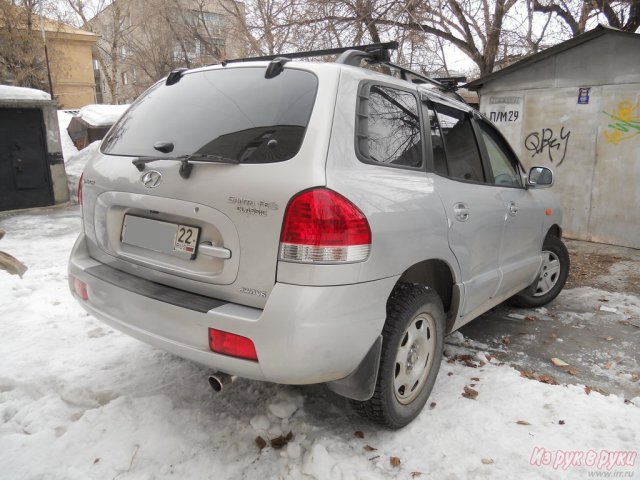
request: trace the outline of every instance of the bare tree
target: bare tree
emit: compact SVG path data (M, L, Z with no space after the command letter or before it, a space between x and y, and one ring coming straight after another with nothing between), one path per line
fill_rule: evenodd
M553 14L564 22L574 37L586 31L589 21L593 19L604 20L611 26L625 31L634 32L640 28L640 0L533 0L533 7L536 12L549 13Z
M336 36L343 41L348 39L356 42L367 41L378 42L388 38L401 39L410 38L409 43L429 48L424 51L433 60L441 46L434 42L434 37L457 47L477 65L481 75L490 73L503 53L499 48L504 34L504 23L510 11L517 4L515 0L309 0L301 13L299 8L291 10L294 0L254 0L247 8L247 22L255 22L248 25L247 30L251 34L253 44L266 45L267 53L282 51L282 46L295 39L299 47L299 39L309 35L318 26L325 32L340 32Z
M296 0L256 0L244 3L244 5L234 2L223 3L223 7L228 15L234 18L238 35L243 39L246 45L246 55L270 55L295 50L304 50L310 43L309 38L318 39L318 31L321 23L318 19L320 12L312 12L313 7L312 2L301 3ZM305 18L310 20L305 22L300 21ZM331 29L339 28L334 24ZM318 44L316 48L322 48Z
M160 9L160 14L168 28L167 35L174 44L178 59L188 67L199 66L206 63L212 63L225 59L225 40L229 35L229 27L225 14L225 10L221 8L218 12L211 11L212 7L210 0L193 0L187 4L182 0L165 0ZM242 4L237 4L233 2L226 2L238 9L239 15L243 14Z
M42 0L1 0L0 5L0 78L13 81L14 85L48 90L46 67L44 59L44 46L40 31L40 19L36 12L44 6Z
M481 76L492 72L497 60L503 54L499 49L504 32L504 23L510 11L516 5L516 0L438 0L426 2L419 2L415 0L410 0L404 7L406 15L399 15L398 20L392 21L395 25L437 37L457 47L469 57L478 67ZM413 11L409 10L415 4ZM384 24L389 21L384 19Z

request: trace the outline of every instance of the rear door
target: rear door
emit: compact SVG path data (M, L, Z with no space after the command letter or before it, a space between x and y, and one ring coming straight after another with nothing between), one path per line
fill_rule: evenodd
M54 203L43 132L44 124L41 110L37 109L15 108L1 108L0 113L0 210L6 210L50 205Z
M499 254L504 225L505 208L501 197L487 183L487 174L476 139L471 117L468 112L443 103L428 102L428 112L433 156L432 161L433 179L436 192L440 195L449 224L449 244L459 263L464 289L464 301L460 311L462 317L472 315L496 295L501 281Z

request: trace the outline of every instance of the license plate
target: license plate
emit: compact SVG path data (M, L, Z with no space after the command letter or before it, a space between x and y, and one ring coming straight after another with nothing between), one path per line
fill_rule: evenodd
M175 256L180 258L191 259L195 258L200 228L192 226L155 220L131 215L125 215L121 238L122 243Z
M191 254L195 253L199 231L199 227L194 227L182 225L177 225L176 239L174 243L174 251L183 252Z

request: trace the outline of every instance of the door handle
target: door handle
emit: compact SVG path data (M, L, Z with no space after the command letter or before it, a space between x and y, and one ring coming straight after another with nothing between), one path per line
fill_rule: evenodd
M455 204L453 209L455 218L459 221L464 222L468 220L470 213L468 205L460 202Z
M201 242L198 246L198 252L204 255L217 258L226 259L231 258L231 252L228 248L214 246L211 241Z
M507 211L510 216L516 216L518 212L518 207L516 203L512 201L507 204Z

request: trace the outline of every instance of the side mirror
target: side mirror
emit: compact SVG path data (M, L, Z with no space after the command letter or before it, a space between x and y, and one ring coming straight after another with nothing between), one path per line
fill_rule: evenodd
M550 169L546 167L539 167L532 167L529 173L527 180L527 186L531 188L547 188L552 186L554 182L553 173Z

